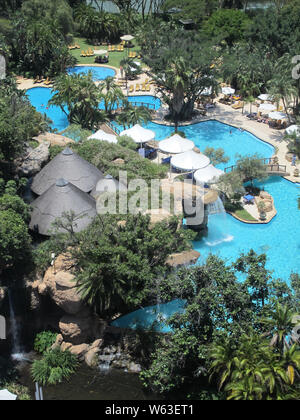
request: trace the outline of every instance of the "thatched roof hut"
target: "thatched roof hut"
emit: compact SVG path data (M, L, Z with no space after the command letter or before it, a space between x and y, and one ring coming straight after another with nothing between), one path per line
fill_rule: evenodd
M64 212L74 212L76 219L73 227L75 232L78 232L86 228L96 216L96 201L86 193L64 179L60 179L32 203L33 208L30 225L29 224L30 229L43 235L50 236L53 222L58 218L60 218Z
M119 191L127 191L127 187L123 184L111 176L112 175L107 175L106 177L99 180L94 188L91 193L91 196L95 198L96 200L98 196L105 192L111 193L115 193Z
M57 179L64 178L81 190L85 192L90 192L99 180L104 177L101 171L100 171L93 165L82 158L70 149L66 148L42 169L35 177L31 186L32 191L38 195L42 194L50 188L54 183L55 185Z

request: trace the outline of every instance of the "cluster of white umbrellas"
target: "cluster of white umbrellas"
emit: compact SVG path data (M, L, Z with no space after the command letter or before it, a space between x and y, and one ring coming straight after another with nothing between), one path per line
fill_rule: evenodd
M202 153L198 153L193 150L195 146L194 142L188 139L184 138L177 134L176 134L167 139L160 141L159 148L161 152L173 155L176 155L171 158L171 166L182 171L196 171L194 174L194 179L199 183L210 183L217 182L218 178L224 173L210 164L210 159Z

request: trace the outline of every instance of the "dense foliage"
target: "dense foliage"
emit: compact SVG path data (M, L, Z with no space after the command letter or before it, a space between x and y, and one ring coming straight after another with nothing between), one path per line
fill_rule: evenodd
M219 398L224 399L223 388L225 384L225 396L234 399L299 399L299 382L300 356L298 336L294 336L295 346L289 338L295 325L292 315L300 311L299 300L295 297L299 291L299 284L291 282L296 289L292 290L283 282L272 280L271 273L265 268L266 258L251 251L248 255L242 255L233 265L227 265L217 257L211 255L203 266L181 270L161 285L161 299L186 299L185 314L176 314L169 323L174 333L161 338L155 349L148 368L141 375L146 386L164 395L180 394L182 398L190 395L202 399L202 390L214 389ZM218 394L217 385L222 392ZM212 395L205 397L210 399Z
M45 385L55 385L62 382L64 380L68 380L75 371L78 365L77 358L68 351L54 350L45 353L41 360L34 360L31 370L32 377L34 381L39 383L44 386Z
M57 334L50 331L44 331L36 335L36 337L34 343L34 350L38 352L38 353L45 354L51 347L55 342L56 340Z
M40 131L44 131L48 126L42 115L37 112L31 105L25 95L25 92L18 90L13 80L7 79L0 82L0 161L13 161L15 158L20 156L25 151L27 142L31 140L33 136L37 135Z

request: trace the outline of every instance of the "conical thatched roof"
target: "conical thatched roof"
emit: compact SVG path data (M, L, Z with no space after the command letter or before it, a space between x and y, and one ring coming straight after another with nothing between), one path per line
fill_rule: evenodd
M43 194L46 191L54 184L55 184L57 179L64 178L84 192L90 192L95 186L99 179L103 178L103 174L94 166L82 158L70 149L67 148L59 154L40 171L35 177L31 186L32 191L39 195Z
M123 184L121 183L110 175L107 175L104 179L100 179L94 188L91 193L91 196L97 199L98 196L105 192L114 193L118 192L119 191L127 191L127 187Z
M56 219L61 217L63 213L73 211L78 218L74 227L74 231L79 232L88 226L96 215L96 201L86 193L64 179L60 179L32 203L33 209L29 228L43 235L50 235L49 231L52 229L52 224Z

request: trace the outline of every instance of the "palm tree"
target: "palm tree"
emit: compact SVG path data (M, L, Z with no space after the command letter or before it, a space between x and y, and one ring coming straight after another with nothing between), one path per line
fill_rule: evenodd
M288 116L289 122L291 122L291 118L288 112L288 108L290 100L298 96L298 92L296 87L294 83L294 80L291 76L291 69L290 65L291 61L289 56L290 55L286 54L278 60L276 67L275 76L270 80L268 84L269 90L269 94L274 97L275 102L279 103L280 100L282 100L285 112Z
M125 96L122 91L122 89L117 85L116 85L113 77L109 77L103 81L99 86L99 89L101 93L101 95L104 101L105 112L110 115L112 111L115 106L119 107L123 102L125 98Z
M99 103L101 99L101 94L99 90L96 86L93 81L92 73L90 71L88 75L72 74L74 75L64 75L60 77L55 81L53 89L54 94L48 104L59 106L68 117L69 122L72 123L80 124L83 128L92 129L96 127L100 124L107 121L107 118L105 113L99 109Z
M211 356L213 360L211 367L211 374L210 379L212 379L215 375L219 377L218 383L219 391L223 387L225 383L229 380L232 374L233 368L233 343L228 340L223 342L222 344L214 345L211 352Z
M123 127L129 126L133 126L137 124L141 124L149 122L151 119L151 114L149 110L145 107L134 107L130 104L127 102L125 105L125 107L121 113L117 118L118 122L123 125Z
M269 334L272 335L271 345L278 348L282 357L285 351L290 347L289 343L287 339L290 337L293 330L296 324L295 319L295 313L289 309L287 305L283 306L277 303L275 311L272 314L270 318L264 318L261 322L266 325L269 329Z

